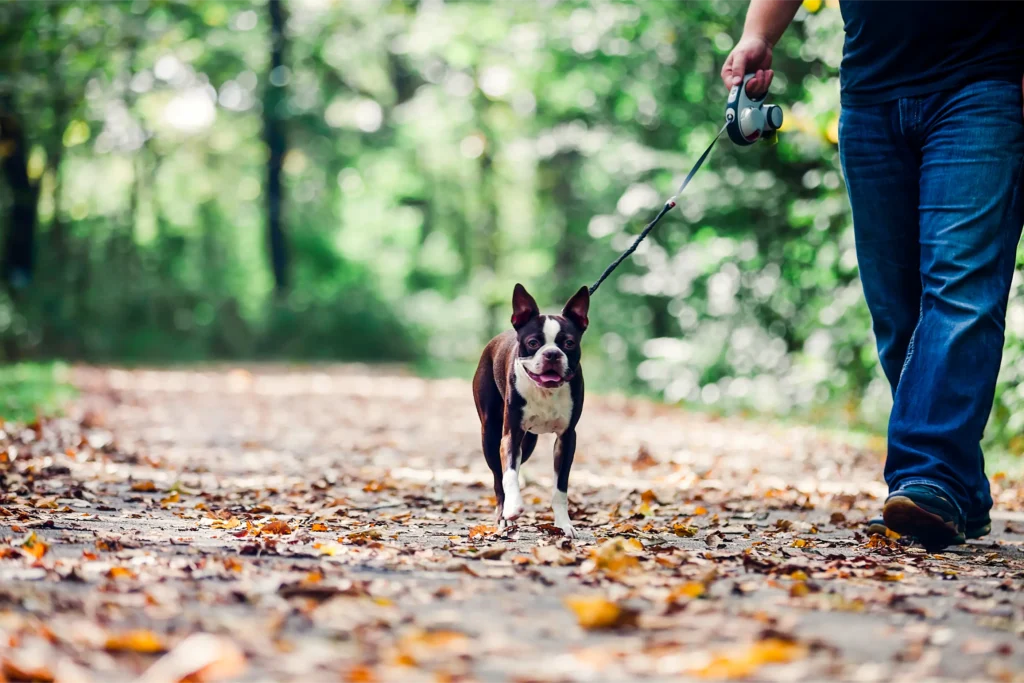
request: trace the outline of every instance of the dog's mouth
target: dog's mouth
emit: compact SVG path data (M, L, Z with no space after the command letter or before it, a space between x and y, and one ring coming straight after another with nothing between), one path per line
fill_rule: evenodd
M526 370L527 375L538 385L545 388L555 388L560 386L566 382L572 379L573 373L568 373L564 376L553 369L548 369L539 374Z

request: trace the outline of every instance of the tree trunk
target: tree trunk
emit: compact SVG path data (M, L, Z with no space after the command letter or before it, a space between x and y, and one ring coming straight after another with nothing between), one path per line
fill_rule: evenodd
M284 11L281 0L269 0L268 7L271 26L271 60L263 107L264 137L268 150L267 175L266 189L268 245L276 292L280 294L287 290L288 282L288 260L283 221L283 193L282 180L283 162L287 147L284 106L285 102L284 80L279 80L279 85L274 84L275 77L280 78L286 44Z
M34 246L37 220L38 196L38 187L31 182L28 173L28 163L29 149L21 123L14 114L9 99L5 97L0 102L0 152L3 174L11 190L12 200L8 216L2 272L6 284L14 291L27 286L31 279L34 262Z

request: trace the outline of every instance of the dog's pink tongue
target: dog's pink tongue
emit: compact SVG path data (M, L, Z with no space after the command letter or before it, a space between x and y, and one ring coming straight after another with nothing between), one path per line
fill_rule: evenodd
M552 371L548 371L540 375L540 379L545 382L558 382L563 378L557 373Z

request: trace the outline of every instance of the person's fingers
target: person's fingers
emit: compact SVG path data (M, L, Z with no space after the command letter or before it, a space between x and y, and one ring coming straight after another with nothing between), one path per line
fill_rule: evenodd
M722 67L721 76L723 83L728 87L732 87L732 74L734 58L734 53L730 53Z
M765 91L764 85L765 83L765 76L763 70L757 70L752 78L748 81L746 91L748 96L756 98L761 96Z
M746 72L747 60L747 56L745 52L739 51L734 54L732 70L731 85L738 85L741 83Z

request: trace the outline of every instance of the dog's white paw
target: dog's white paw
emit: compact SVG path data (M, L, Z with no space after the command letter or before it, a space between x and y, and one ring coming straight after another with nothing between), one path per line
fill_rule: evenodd
M578 537L569 517L567 505L567 493L559 491L555 489L552 496L552 510L554 521L554 525L560 529L567 538L574 539Z
M514 497L506 495L502 515L502 519L510 522L519 518L524 513L524 503L517 491L517 495Z
M578 534L570 522L566 522L563 524L555 524L562 532L566 538L572 539L576 539L579 537Z
M506 471L503 480L503 485L505 497L502 512L502 518L506 520L511 521L518 519L524 513L524 502L521 495L518 478L518 474L515 470L511 470Z

